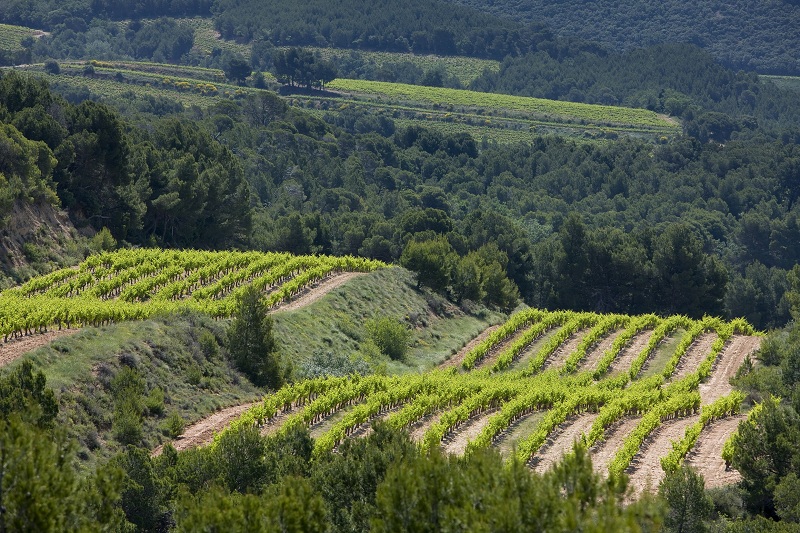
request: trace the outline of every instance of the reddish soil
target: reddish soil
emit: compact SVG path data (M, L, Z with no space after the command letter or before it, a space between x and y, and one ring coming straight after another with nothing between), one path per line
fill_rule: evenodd
M608 371L612 374L617 374L628 371L636 357L641 354L642 350L646 347L654 330L645 330L635 335L617 356L610 366Z
M600 340L601 341L593 347L589 349L587 354L582 361L578 364L579 369L587 371L594 371L606 351L610 350L615 340L624 330L620 329L610 333Z
M274 311L292 311L309 305L315 302L330 292L354 278L365 274L358 272L342 272L324 279L320 283L309 288L300 295L288 302L279 304Z
M553 353L547 358L543 366L543 369L554 367L561 368L568 358L577 348L583 338L590 330L590 328L585 328L574 333Z
M469 352L488 337L492 332L499 328L499 325L495 325L490 327L482 332L470 341L456 354L452 357L446 360L439 365L439 368L444 368L461 367L464 359Z
M219 411L193 424L187 428L181 436L172 441L172 445L179 451L198 446L210 443L216 433L229 424L257 402L250 403L233 406ZM154 457L160 455L163 449L163 444L152 451L151 456Z
M422 441L426 432L439 421L444 413L444 411L438 411L440 412L425 416L409 428L409 436L412 441L418 443Z
M456 455L463 455L469 442L477 437L487 425L492 415L496 413L499 409L493 409L484 412L472 418L463 424L450 436L443 441L443 448L446 453Z
M210 443L214 435L226 427L242 413L254 404L248 403L229 407L200 420L188 427L184 433L173 442L176 449L181 450ZM313 303L329 292L363 273L346 272L331 276L290 302L279 306L275 311L291 311L309 305ZM280 413L262 428L262 434L268 434L276 430L291 412ZM152 453L156 455L160 454L163 447L159 446Z
M81 330L77 328L70 329L55 330L40 334L36 334L11 340L5 343L0 344L0 367L5 366L25 354L36 349L47 345L56 339L72 335Z
M739 472L731 468L726 468L725 462L721 457L723 445L737 428L740 421L746 419L746 414L724 418L713 422L703 429L694 448L687 456L688 463L704 476L706 488L720 487L738 482L741 478Z
M580 439L583 434L588 433L597 417L597 413L586 413L574 418L569 419L552 433L549 438L536 454L532 461L535 462L534 470L540 473L544 473L551 468L567 453L571 450L574 442Z
M728 342L720 355L708 381L699 385L699 390L703 404L709 404L720 398L729 394L734 390L729 381L736 373L748 355L752 354L759 349L762 337L736 335Z
M683 438L687 428L699 420L699 415L674 419L664 422L650 435L634 458L628 470L630 477L629 483L633 492L632 497L636 498L645 491L655 492L664 476L664 472L661 466L660 459L668 454L672 449L672 442Z
M703 333L693 341L686 352L681 358L675 370L669 379L672 381L677 381L696 371L705 358L710 354L712 346L718 337L716 333Z
M640 416L625 418L621 421L606 429L604 440L596 442L590 450L590 455L595 472L605 476L609 466L626 437L634 430L641 420Z

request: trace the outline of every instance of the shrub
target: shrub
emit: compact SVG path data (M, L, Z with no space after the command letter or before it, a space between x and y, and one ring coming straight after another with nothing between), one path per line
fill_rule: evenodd
M365 325L369 340L373 342L380 350L383 354L388 356L393 360L403 360L407 352L411 338L411 333L404 323L396 318L384 317L368 320Z

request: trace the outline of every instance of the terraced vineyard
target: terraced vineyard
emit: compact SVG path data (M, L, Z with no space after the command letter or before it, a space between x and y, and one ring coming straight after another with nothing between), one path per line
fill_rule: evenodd
M17 26L4 24L0 24L0 50L6 50L13 51L23 49L22 40L27 37L31 37L41 35L42 32L29 28L21 26Z
M23 285L0 293L0 333L6 339L51 330L150 317L155 314L187 309L196 309L216 317L230 316L235 308L237 297L246 286L254 286L265 292L268 303L273 306L298 295L307 287L339 272L367 272L386 267L382 262L354 257L296 256L285 253L177 251L155 249L135 249L90 256L76 268L65 268L31 280Z
M593 139L615 138L622 134L664 139L679 131L678 124L649 110L573 103L469 91L356 80L337 79L327 86L335 91L293 95L286 99L290 105L302 107L319 117L355 108L392 118L399 126L420 125L445 133L467 132L475 138L502 143L527 142L536 135L546 133ZM124 95L165 97L180 102L185 106L210 107L221 99L239 99L258 93L259 89L225 83L223 74L220 70L131 61L92 61L93 75L85 76L86 62L62 62L61 74L49 77L63 84L86 88L101 97L117 99ZM40 66L30 68L35 72L46 75ZM267 81L274 84L276 80L267 75ZM463 64L456 69L469 70Z
M468 453L491 445L540 471L550 467L579 438L585 442L598 469L613 476L627 471L637 492L648 486L656 487L665 469L674 469L694 450L720 459L724 442L737 425L717 423L738 414L744 397L727 382L746 356L758 348L760 337L743 319L726 322L712 317L694 321L685 317L630 316L529 309L513 315L506 323L479 337L454 361L426 374L316 379L287 386L246 411L231 425L258 425L266 432L287 431L297 425L311 427L316 438L314 454L321 454L353 436L363 435L377 419L393 427L407 429L423 448L442 447L450 453ZM721 461L697 463L711 486L731 477ZM655 364L653 356L668 339L677 339L674 350L643 378L643 368ZM703 437L713 431L711 442Z

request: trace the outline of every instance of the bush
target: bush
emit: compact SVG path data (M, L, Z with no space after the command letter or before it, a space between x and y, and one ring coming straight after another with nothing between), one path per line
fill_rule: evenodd
M44 68L45 72L52 75L56 75L60 74L60 67L57 61L52 59L48 59L44 64Z
M411 338L411 333L403 322L395 318L384 317L368 320L365 325L369 340L373 342L380 350L383 354L388 356L393 360L403 360L407 352Z

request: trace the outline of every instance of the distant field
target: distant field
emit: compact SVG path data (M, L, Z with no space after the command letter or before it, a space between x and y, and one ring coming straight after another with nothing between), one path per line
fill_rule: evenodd
M19 50L23 48L21 41L26 37L35 36L41 33L36 30L26 27L0 24L0 50Z
M461 90L355 80L338 79L326 86L333 91L296 94L286 97L290 105L303 108L319 117L357 109L391 118L399 126L422 125L444 133L466 132L479 140L501 143L528 142L534 135L553 134L588 140L611 139L624 135L664 139L678 131L678 124L648 110L574 103ZM161 97L180 102L185 106L210 107L221 99L237 99L258 93L259 89L226 83L222 70L133 61L63 61L60 75L50 77L62 84L84 87L101 98L116 99L124 95ZM88 64L92 64L94 75L83 75ZM268 83L277 83L272 76L264 75ZM40 65L31 69L44 75Z
M599 125L619 125L639 127L673 129L675 125L663 117L649 110L577 103L472 91L381 82L337 79L327 85L329 89L353 93L370 94L399 103L407 102L424 103L452 111L471 109L480 114L488 113L499 110L506 112L518 112L533 118L559 122L577 121L581 123Z
M782 89L795 91L800 92L800 77L794 76L782 76L760 75L760 77L773 82L777 86Z

